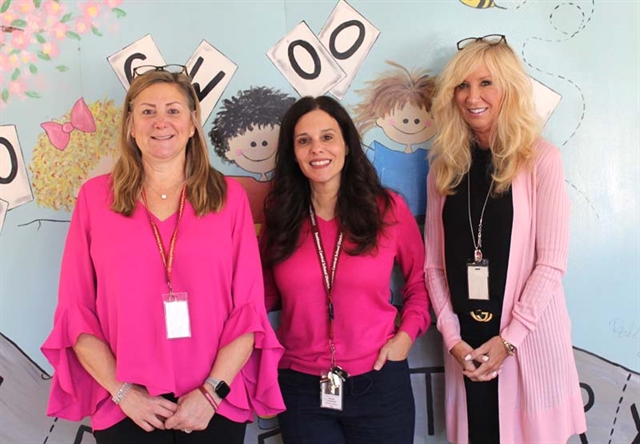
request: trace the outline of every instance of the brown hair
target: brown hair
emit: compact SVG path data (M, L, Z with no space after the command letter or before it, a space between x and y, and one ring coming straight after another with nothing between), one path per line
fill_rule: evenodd
M132 136L132 124L131 105L140 93L154 84L163 83L174 85L184 94L191 112L191 119L196 133L187 141L186 157L187 197L199 217L209 212L219 212L224 207L226 196L226 183L223 175L209 164L208 151L200 121L200 105L195 91L188 76L182 73L174 73L163 71L150 71L135 77L126 95L122 112L119 137L120 155L112 173L112 183L114 198L112 209L117 212L131 217L141 192L144 176L141 152Z

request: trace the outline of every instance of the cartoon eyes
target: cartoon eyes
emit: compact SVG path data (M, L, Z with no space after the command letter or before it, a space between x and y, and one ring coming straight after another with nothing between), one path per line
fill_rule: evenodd
M268 142L267 140L263 140L261 143L262 147L266 147L268 146ZM257 147L257 142L253 141L250 144L251 147L253 148Z
M413 121L414 124L417 125L420 123L420 119L416 118ZM404 124L408 124L409 123L409 119L408 118L404 118L403 121Z

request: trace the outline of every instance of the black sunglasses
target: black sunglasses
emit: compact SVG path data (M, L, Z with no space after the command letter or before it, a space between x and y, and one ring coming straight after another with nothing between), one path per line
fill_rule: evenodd
M490 34L482 37L471 37L463 39L457 42L457 49L460 50L464 49L465 47L474 42L478 42L479 41L484 42L492 46L499 44L503 42L506 44L507 42L505 35L497 34Z
M142 65L137 67L133 69L133 78L144 74L148 72L156 71L160 71L172 73L177 74L183 74L189 77L188 72L186 66L178 64L169 64L160 66L152 65Z

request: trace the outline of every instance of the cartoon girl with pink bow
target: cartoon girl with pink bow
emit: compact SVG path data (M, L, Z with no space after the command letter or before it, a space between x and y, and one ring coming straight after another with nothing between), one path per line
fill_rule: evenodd
M86 104L83 98L79 98L70 111L60 119L42 123L43 132L38 138L37 144L33 149L33 157L29 167L32 177L32 184L38 205L54 209L71 211L75 203L78 190L87 179L110 171L117 156L116 148L119 107L111 100L104 99Z

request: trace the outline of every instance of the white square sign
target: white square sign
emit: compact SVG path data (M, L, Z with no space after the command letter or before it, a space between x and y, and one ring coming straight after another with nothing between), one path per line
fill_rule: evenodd
M33 200L33 194L31 188L24 161L23 154L18 138L15 125L2 125L0 128L0 199L4 201L8 204L5 211L22 205Z
M317 96L325 94L347 76L322 43L315 35L304 21L303 21L267 52L267 55L277 68L301 96Z
M136 67L144 65L162 66L167 64L166 63L155 43L150 35L147 35L107 58L109 63L126 90L128 89L133 79L133 72Z
M325 24L318 37L347 76L329 91L337 98L342 100L381 32L345 1L340 1Z
M192 79L193 85L201 105L201 124L204 125L237 69L237 65L220 52L210 44L203 40L186 64L188 73Z

